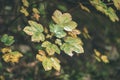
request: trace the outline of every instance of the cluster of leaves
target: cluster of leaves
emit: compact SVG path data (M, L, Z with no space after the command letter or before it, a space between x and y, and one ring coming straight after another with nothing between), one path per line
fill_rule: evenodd
M119 19L114 8L112 7L107 6L108 3L109 4L113 3L117 10L120 10L120 0L106 0L106 1L102 0L89 0L89 1L91 4L93 6L99 11L101 12L110 18L111 21L116 22L114 21L119 21ZM88 12L92 12L88 9L90 8L88 8L81 3L80 4L81 9L82 9ZM107 1L107 4L105 2Z
M103 13L109 17L113 22L118 21L119 21L119 19L114 10L112 7L107 7L107 5L101 0L90 0L90 3L99 11ZM113 0L115 6L118 10L120 7L119 0Z
M31 36L31 41L36 42L40 42L42 49L43 50L39 50L39 54L36 55L36 58L40 61L42 62L43 66L45 69L46 70L51 70L52 68L52 67L58 71L60 70L60 61L55 57L55 53L60 54L62 49L66 54L67 54L71 56L73 55L73 52L79 53L83 53L84 51L82 46L83 44L81 40L76 36L81 33L80 32L80 31L76 29L77 25L77 23L76 22L72 20L72 16L68 13L63 13L58 10L56 10L53 14L52 18L54 22L55 23L50 23L47 35L43 34L45 33L45 29L44 28L41 24L36 22L37 21L29 20L28 22L30 26L25 26L25 28L23 30L25 33ZM45 39L50 38L51 40L48 41ZM55 39L51 39L53 38L57 38ZM53 41L54 40L56 41Z
M18 63L20 58L23 56L20 52L16 51L13 51L9 48L2 48L1 51L3 54L3 56L2 57L5 62Z
M20 58L23 56L20 52L16 51L12 51L9 47L4 47L6 48L2 48L0 51L1 52L3 53L2 57L5 62L18 63ZM0 39L2 43L4 43L5 46L11 46L14 42L15 41L13 36L9 36L8 34L4 34L1 38L2 39Z
M105 63L109 63L108 57L106 55L102 55L98 50L94 49L95 55L95 57L99 62L103 61Z

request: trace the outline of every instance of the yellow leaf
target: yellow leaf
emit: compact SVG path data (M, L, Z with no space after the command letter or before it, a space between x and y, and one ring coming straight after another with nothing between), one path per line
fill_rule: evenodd
M99 57L95 56L96 60L100 62L101 62L101 59Z
M40 17L39 12L37 8L34 8L32 9L33 13L33 16L38 22Z
M46 56L45 52L43 50L39 50L38 54L43 55L41 56Z
M90 36L87 28L85 26L83 29L83 34L82 32L83 36L87 39L91 39L91 36Z
M113 2L115 6L119 11L120 9L120 0L113 0Z
M33 16L37 21L39 21L40 15L36 13L34 13Z
M43 68L46 70L44 71L48 71L52 69L52 60L51 62L50 58L45 58L42 62Z
M56 44L61 45L62 45L62 41L60 39L56 39L55 42Z
M3 53L8 53L12 51L10 48L2 48L1 51Z
M75 29L73 30L68 32L69 35L73 37L77 37L77 34L78 36L81 32L79 30Z
M37 55L36 54L36 59L37 59L42 62L43 61L47 58L45 52L46 51L40 50L39 51Z
M43 56L39 54L37 54L36 57L36 59L40 60L38 61L42 61L47 58L45 57L47 56Z
M83 3L80 3L81 10L82 9L86 11L89 12L91 11L85 6L81 4Z
M108 57L106 55L102 55L101 58L101 60L105 63L109 63Z
M29 7L29 2L26 0L22 0L22 2L25 7Z
M10 52L3 55L2 57L5 62L7 62L18 63L20 58L23 56L20 52L16 51L12 52Z
M99 56L100 58L101 54L98 50L94 49L95 54L98 58Z
M37 8L33 8L32 11L35 13L39 14L39 12Z
M56 10L53 14L52 19L53 19L55 23L60 24L70 22L72 20L72 16L68 13L61 14L63 13L58 10Z
M52 62L52 66L55 70L60 71L61 65L60 67L60 62L57 58L53 57L50 58Z
M25 10L27 9L22 6L20 12L24 14L26 16L30 15L29 14L27 10Z

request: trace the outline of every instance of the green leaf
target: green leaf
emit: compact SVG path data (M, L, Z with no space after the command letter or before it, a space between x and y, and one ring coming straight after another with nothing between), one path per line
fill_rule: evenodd
M73 54L73 51L77 53L83 53L84 51L82 45L83 45L81 40L79 38L67 37L64 41L66 42L62 44L64 45L61 45L60 49L61 47L61 51L62 50L67 54L70 56L74 55Z
M55 53L55 52L59 54L60 54L60 51L57 45L51 43L47 41L46 41L42 43L42 47L45 47L46 49L46 53L47 51L48 55L54 55Z
M42 33L44 30L42 25L34 21L30 20L28 22L30 26L26 26L23 30L25 33L31 36L32 36L31 41L36 42L44 41L45 39L45 37L43 33Z
M50 32L54 33L56 37L61 38L65 37L66 35L65 31L64 31L63 27L60 27L60 25L51 24L49 27L50 27Z
M59 7L57 8L63 11L67 11L68 10L66 6L60 4L56 7Z
M6 34L4 34L1 39L1 43L2 42L7 46L9 46L13 44L14 42L15 41L13 36L9 36Z

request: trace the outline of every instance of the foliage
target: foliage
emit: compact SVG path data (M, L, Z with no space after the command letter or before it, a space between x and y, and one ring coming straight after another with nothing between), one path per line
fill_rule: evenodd
M36 42L44 41L45 39L43 32L42 34L43 30L43 26L42 25L37 23L33 21L29 21L27 22L31 25L30 26L26 26L23 31L27 33L27 34L32 36L31 41Z
M97 14L101 16L105 15L108 16L111 21L111 24L115 24L119 22L119 18L120 2L119 0L87 0L84 4L84 0L79 0L75 1L69 0L64 1L46 0L35 0L37 1L31 0L20 0L21 2L19 6L15 13L19 15L13 20L13 22L8 18L6 18L5 23L7 23L7 28L3 26L0 30L0 58L0 69L2 73L3 64L4 65L7 63L11 65L11 66L15 66L16 64L21 64L26 68L25 69L29 67L33 69L34 66L35 73L31 70L29 80L37 80L35 77L35 79L31 78L31 75L35 75L36 78L37 75L39 70L37 69L40 69L40 73L43 75L45 73L44 70L49 72L43 76L44 80L48 80L44 78L46 77L49 79L50 76L53 80L53 76L56 80L91 80L93 77L95 80L99 77L107 77L106 80L109 76L108 75L109 70L104 72L104 70L108 69L111 62L110 59L117 60L118 57L119 59L119 52L115 46L119 44L119 32L113 31L108 26L105 22L101 25L107 25L104 29L97 27L100 26L97 22L97 20L93 21L95 25L94 26L88 25L84 25L90 21L88 16L89 15L85 16L80 15L80 7L83 11L81 11L83 15L86 10L85 14L93 14L93 8L97 10ZM7 72L11 74L9 74L9 77L13 76L12 72L16 72L16 69L20 68L19 67L15 67L15 70L8 67L8 68L4 67L3 72L4 70L8 71L4 74L0 74L0 79L5 80L4 75L8 76ZM8 8L9 4L5 9L5 14L9 14L11 15L9 11L10 9L12 12L12 8ZM99 40L99 35L101 35L103 37L107 37L103 39L104 40L106 44L98 42L102 40L100 38ZM97 42L97 45L104 46L104 50L103 48L96 47L96 44ZM111 34L116 36L115 37L112 36L111 42L108 38L108 35L110 39L111 37L110 33ZM81 21L83 17L87 18L88 20L87 21L83 19L84 22ZM114 46L108 49L108 45L107 44ZM77 14L73 10L79 9ZM1 18L0 17L0 22L4 23ZM103 69L100 65L100 64L105 66ZM109 58L114 55L115 55L115 58ZM36 60L32 64L31 60ZM71 3L74 5L69 5L69 3ZM42 72L42 68L44 68L43 73ZM103 15L99 14L100 11ZM2 9L0 13L4 12L2 11ZM98 62L102 62L100 63L98 65ZM102 71L99 71L99 67L100 69ZM55 71L53 70L51 69L55 69ZM27 72L23 72L23 74L25 73ZM91 30L91 32L88 31ZM98 35L95 33L98 33ZM104 33L104 35L101 34ZM13 18L15 17L14 15ZM8 19L9 21L6 20ZM22 48L21 46L22 43Z
M13 36L9 36L6 34L4 34L1 38L1 42L2 42L7 46L9 46L13 44L14 42L15 41Z
M19 52L17 51L13 51L9 48L4 48L0 51L2 51L3 55L2 57L6 63L7 62L18 63L19 61L19 57L20 59L23 55Z
M109 7L107 7L107 5L103 2L101 1L103 0L90 0L90 2L95 8L103 13L109 17L113 22L118 21L119 21L119 19L115 12L113 8ZM117 5L116 7L118 8ZM115 0L113 0L113 1L114 1Z
M60 65L57 66L57 69L55 66L60 63L59 62L57 58L56 57L54 58L50 57L50 58L48 57L53 55L56 53L60 54L60 49L62 50L69 55L72 56L72 52L75 51L77 53L83 53L84 51L82 47L82 42L76 35L76 38L70 37L66 37L71 35L67 35L67 32L73 31L77 27L77 23L73 21L72 22L72 18L70 14L68 13L63 13L58 10L56 10L53 14L52 18L53 20L56 24L52 23L51 23L49 27L50 29L51 30L47 32L51 32L51 34L54 34L50 36L51 40L53 36L54 36L59 39L60 37L62 42L63 38L64 40L66 42L58 46L48 41L44 41L45 39L45 35L41 32L44 32L43 26L40 24L36 22L31 20L32 21L28 21L28 22L30 26L26 26L23 30L25 32L29 35L32 36L31 41L36 42L38 42L43 41L41 47L45 48L46 53L50 56L45 56L44 60L41 62L44 64L42 64L45 69L46 70L50 70L52 69L52 65L56 70L60 71ZM40 55L38 55L37 55L37 59L38 57L39 56L40 59ZM59 42L58 44L60 44ZM56 64L53 64L54 63Z

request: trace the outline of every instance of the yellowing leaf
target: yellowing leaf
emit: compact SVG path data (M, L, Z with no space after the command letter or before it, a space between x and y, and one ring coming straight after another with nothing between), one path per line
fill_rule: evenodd
M35 13L39 14L39 12L37 8L33 8L32 11Z
M55 52L59 54L60 54L60 51L58 47L56 47L58 46L47 41L46 41L42 43L42 47L45 47L46 49L46 53L47 51L48 55L54 55L55 53Z
M61 45L62 45L62 41L60 39L56 39L55 42L56 44Z
M118 21L119 21L119 19L115 12L113 8L109 7L108 9L108 13L110 14L107 14L109 17L113 22Z
M23 56L20 52L16 51L12 52L9 52L3 55L2 57L5 62L7 62L18 63L20 58Z
M64 28L64 30L69 31L71 31L77 27L77 23L73 21L70 21L70 22L63 24Z
M101 53L95 49L94 48L95 55L98 57L102 56L101 55Z
M25 10L27 9L22 6L20 12L24 14L25 16L29 16L29 14L27 10Z
M64 45L61 45L60 49L61 47L61 51L62 50L67 54L70 56L74 55L73 54L73 51L77 53L83 53L84 51L82 45L83 45L82 41L78 38L68 37L64 40L66 42L62 44Z
M96 56L95 55L96 60L100 62L101 62L101 61L100 57Z
M119 11L120 9L120 0L113 0L113 2L115 6Z
M69 35L73 37L77 37L77 35L81 33L79 30L75 29L73 30L68 32Z
M65 13L61 14L63 13L58 10L56 10L53 14L52 18L53 20L56 24L50 24L49 28L50 26L50 32L53 32L51 33L56 34L54 35L58 38L62 38L66 36L67 35L65 31L72 31L77 27L77 23L76 22L72 20L72 16L68 13Z
M26 0L22 0L22 2L25 7L29 7L29 2Z
M44 51L43 50L39 50L39 54L36 55L36 59L38 59L41 63L42 61L43 69L44 67L45 71L48 71L52 69L53 68L58 71L60 71L60 61L55 57L48 57L46 56Z
M26 26L23 31L27 33L29 35L33 35L36 30L34 27Z
M45 40L44 34L42 33L34 33L31 38L31 41L36 42L40 42L40 40L43 41Z
M46 41L42 43L42 47L47 47L52 44L48 41Z
M61 65L60 67L60 62L57 58L53 57L50 58L52 62L52 66L55 70L60 71Z
M10 48L2 48L1 51L3 53L8 53L12 51Z
M99 62L103 61L105 63L109 63L108 57L106 55L102 55L98 50L94 49L95 55L95 57Z
M36 42L44 41L45 39L45 37L43 33L42 33L44 30L42 25L34 21L30 20L28 22L30 26L26 26L23 30L25 33L31 36L32 36L31 41Z
M40 15L35 13L34 12L33 17L38 21L39 21Z
M52 19L53 19L55 23L59 24L66 23L72 20L72 18L70 14L68 13L61 14L63 13L58 10L56 10L53 14Z
M45 58L42 62L43 68L44 66L45 71L48 71L52 69L52 60L51 62L50 58Z
M37 20L39 20L40 17L39 12L37 8L34 8L32 9L33 13L33 17Z
M37 60L42 61L46 59L46 56L44 51L43 50L39 50L39 54L36 55L36 59L39 59Z
M81 9L86 10L84 11L90 12L90 10L85 6L81 3L80 4Z
M64 39L64 41L74 45L74 44L78 44L83 45L83 43L80 38L79 38L68 37Z
M61 66L60 68L60 62L57 58L53 57L49 57L51 58L45 58L43 62L42 61L43 68L44 66L45 71L48 71L52 69L52 66L55 70L60 71Z
M116 22L114 21L119 21L119 19L114 10L112 7L107 7L107 6L103 1L99 0L90 0L90 3L99 11L103 13L110 18L111 21ZM115 1L116 1L117 0L113 0ZM120 1L119 0L119 2L120 2ZM115 2L115 3L116 3L117 2Z
M87 39L91 39L91 36L90 36L87 28L85 26L83 29L82 35L83 33L83 36Z
M109 61L106 55L102 55L101 58L101 60L105 63L109 63Z

